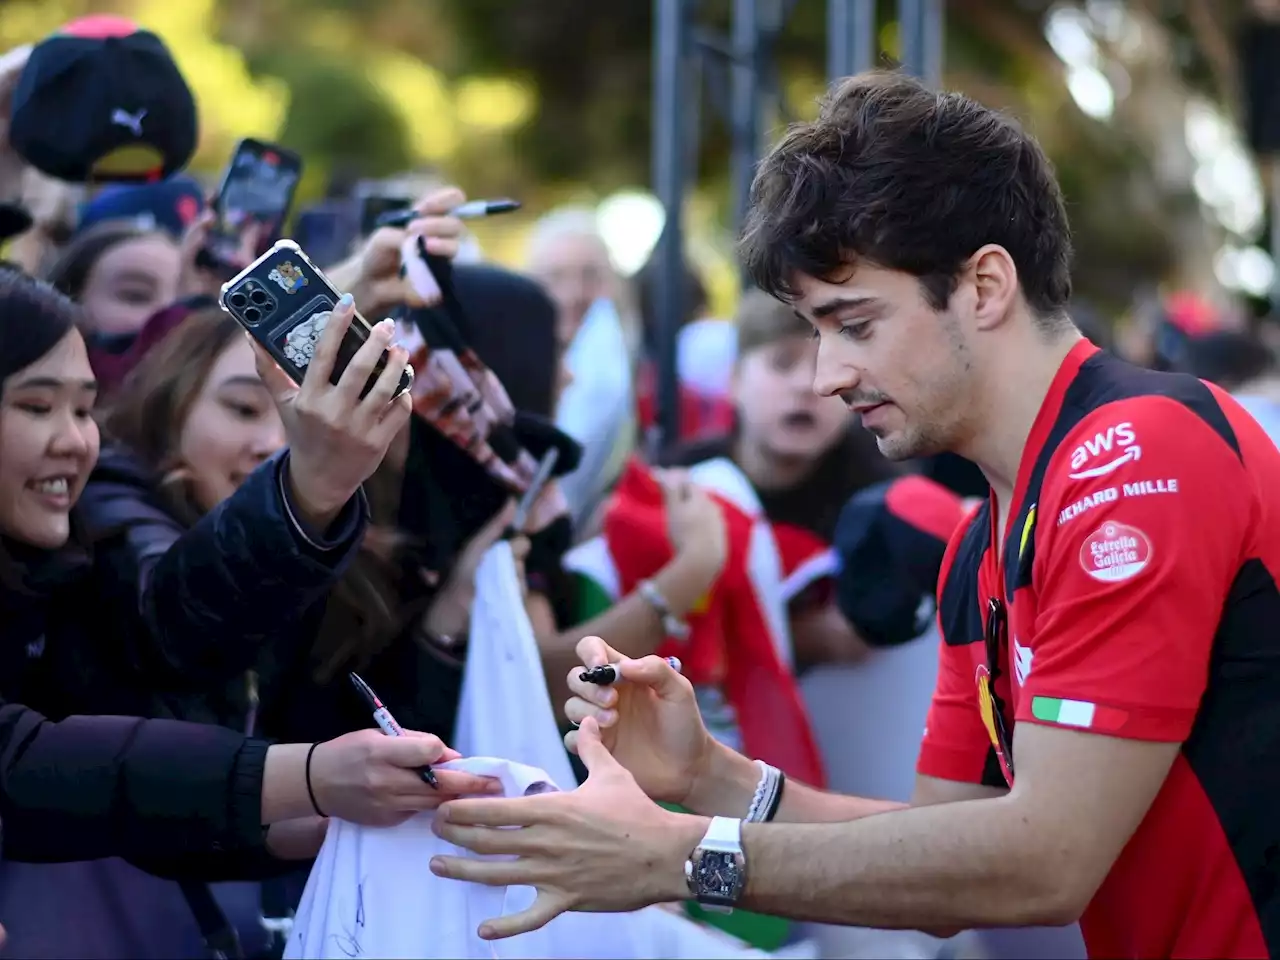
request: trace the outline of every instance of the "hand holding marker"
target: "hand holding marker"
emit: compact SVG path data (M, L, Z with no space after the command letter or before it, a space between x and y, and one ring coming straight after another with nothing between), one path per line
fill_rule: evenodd
M619 664L610 663L584 670L579 676L580 681L600 685L610 685L623 679ZM677 657L666 657L666 662L678 673L682 672L682 663Z
M394 737L404 737L405 733L393 716L382 703L369 685L357 673L349 672L349 679L371 710L375 721L384 734ZM435 789L439 789L439 782L428 764L418 770L422 780Z
M503 199L470 201L450 210L447 215L463 220L476 219L520 210L521 205L517 200ZM412 208L390 211L379 216L375 222L375 228L390 227L402 228L423 215Z

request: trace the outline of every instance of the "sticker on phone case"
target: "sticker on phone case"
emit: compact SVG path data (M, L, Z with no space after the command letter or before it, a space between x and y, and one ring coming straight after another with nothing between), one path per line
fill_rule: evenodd
M289 261L285 261L274 268L268 273L268 278L279 286L288 294L293 294L302 288L308 285L308 278L296 267Z
M313 358L316 346L331 316L331 311L324 311L312 315L306 320L286 332L282 338L281 349L287 359L293 363L301 370L305 370Z

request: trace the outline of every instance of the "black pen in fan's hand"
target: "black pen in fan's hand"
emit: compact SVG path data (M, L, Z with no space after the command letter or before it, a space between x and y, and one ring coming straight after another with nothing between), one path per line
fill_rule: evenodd
M447 215L462 220L475 219L517 211L521 206L520 202L510 199L504 198L493 200L478 200L466 202L450 209ZM403 227L424 215L412 208L399 210L389 211L380 215L375 222L375 227Z
M372 689L358 674L351 672L348 677L371 710L375 721L381 730L388 736L397 737L405 736L404 731L389 711L382 703ZM428 765L421 768L419 772L423 780L433 788L439 789L439 783L431 767Z

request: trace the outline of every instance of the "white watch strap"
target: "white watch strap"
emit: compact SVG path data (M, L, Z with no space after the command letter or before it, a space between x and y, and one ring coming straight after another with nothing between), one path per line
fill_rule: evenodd
M723 817L713 817L706 833L700 846L731 852L741 851L741 841L742 819Z

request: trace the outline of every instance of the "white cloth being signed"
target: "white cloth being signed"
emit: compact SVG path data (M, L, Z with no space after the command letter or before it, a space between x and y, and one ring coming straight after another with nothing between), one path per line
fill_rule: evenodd
M631 914L567 914L538 931L494 943L482 941L475 933L484 920L523 909L533 898L528 888L494 888L437 878L427 868L431 857L440 854L476 856L438 838L432 830L433 813L423 813L394 828L369 828L333 820L302 897L284 957L334 960L353 958L430 958L528 960L546 957L579 957L606 960L638 960L643 957L739 959L766 955L743 948L738 942L658 907ZM442 764L441 769L458 769L501 779L505 796L524 796L557 789L542 770L499 759L473 757Z
M472 856L437 837L432 830L433 815L426 812L394 828L369 828L333 820L299 906L285 956L298 958L413 957L485 958L493 956L489 946L475 935L481 921L503 914L506 890L438 879L427 869L431 857L441 853ZM506 796L523 796L556 789L542 770L498 759L473 757L441 765L442 769L458 769L501 779Z
M531 904L537 892L528 887L495 888L434 877L428 866L432 856L444 853L476 857L443 841L431 829L433 814L425 812L394 828L368 828L333 820L302 898L284 956L288 958L454 958L460 960L547 958L735 960L770 956L663 907L653 907L630 914L571 913L563 915L540 930L489 944L475 934L482 920L519 911ZM479 569L456 744L464 758L440 766L500 778L506 796L523 796L573 784L573 774L559 736L509 544L501 541L488 551ZM521 764L496 757L520 757ZM813 955L804 948L794 956Z

